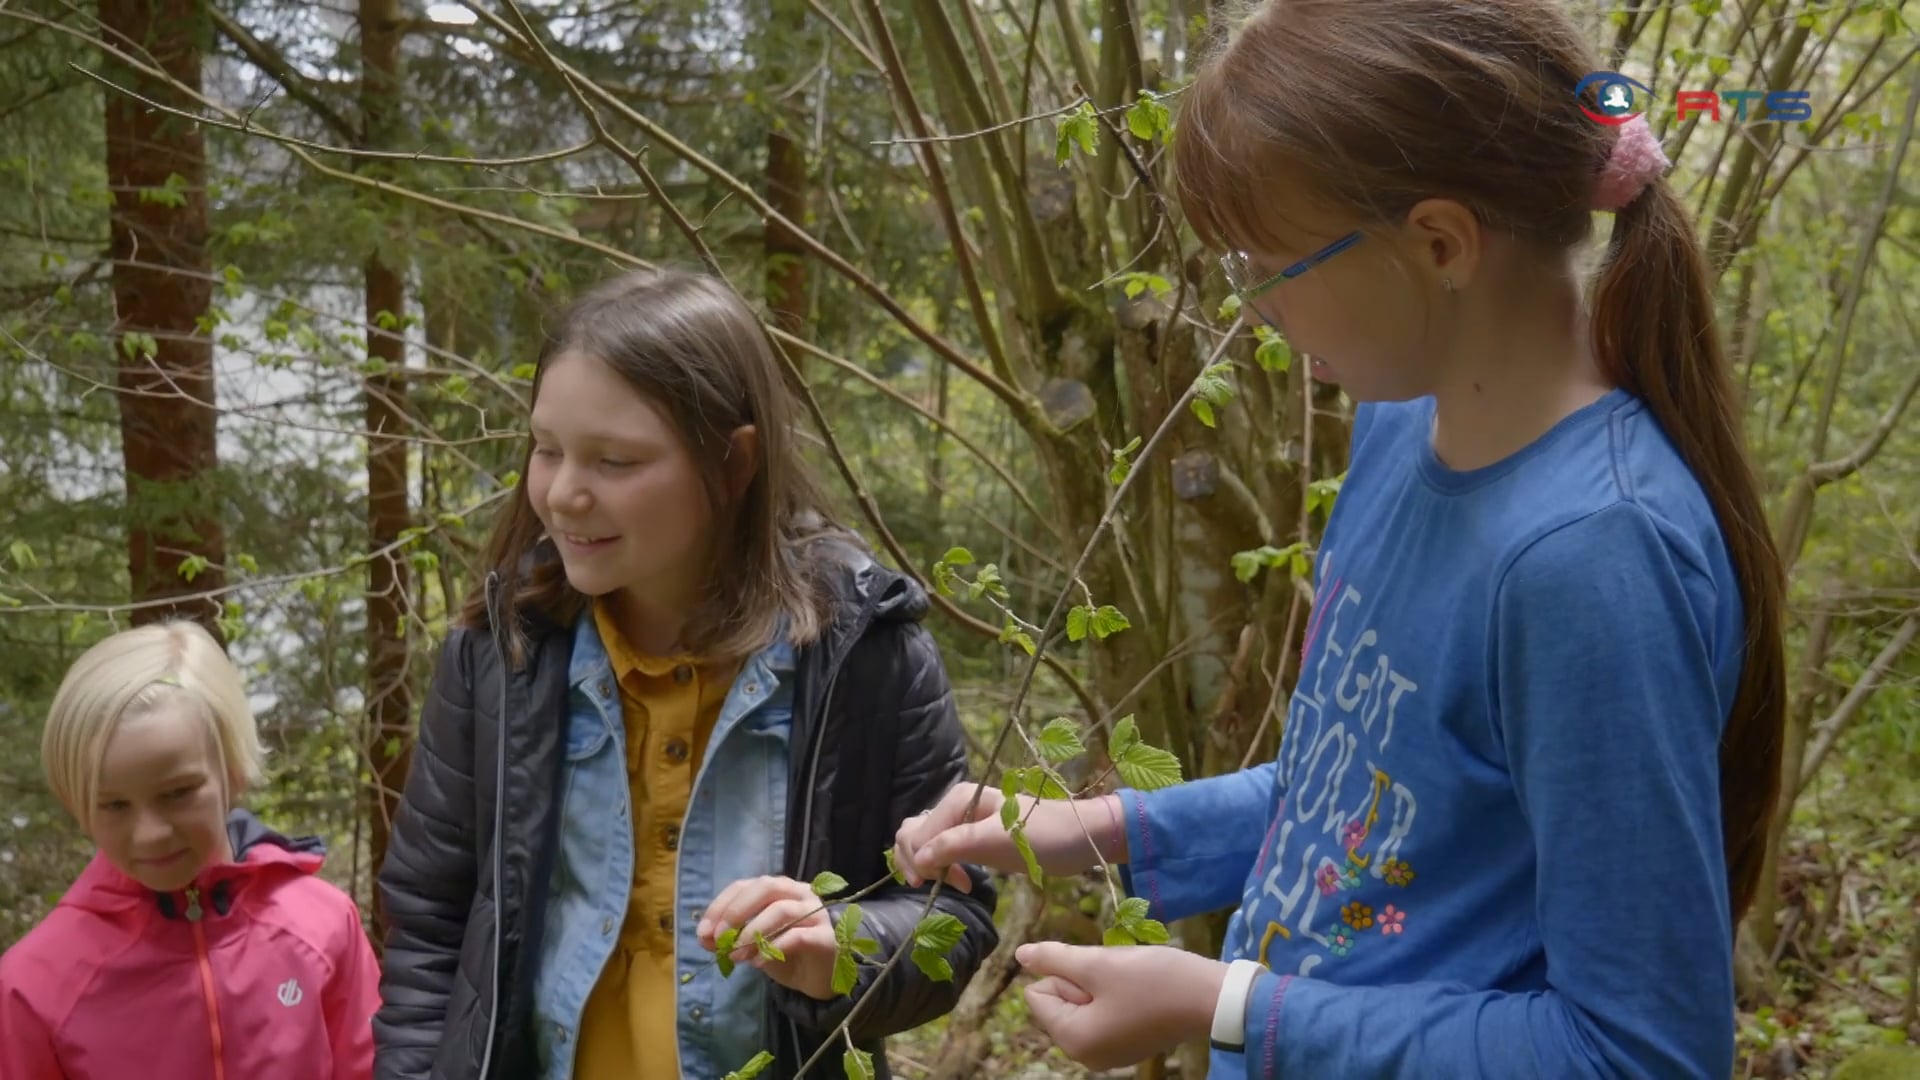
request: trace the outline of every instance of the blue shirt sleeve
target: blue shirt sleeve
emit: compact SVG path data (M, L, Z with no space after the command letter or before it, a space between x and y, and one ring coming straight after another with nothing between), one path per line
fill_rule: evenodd
M1497 738L1538 853L1533 919L1514 933L1539 933L1547 962L1547 989L1529 993L1486 992L1435 982L1347 988L1311 978L1263 974L1254 987L1246 1018L1249 1076L1370 1078L1456 1076L1501 1078L1727 1077L1734 1067L1734 1015L1731 931L1719 807L1718 742L1726 711L1723 652L1740 644L1713 640L1716 606L1725 603L1707 569L1666 541L1646 511L1620 502L1548 533L1515 557L1494 597L1490 675Z
M1277 802L1275 762L1229 774L1192 781L1146 793L1126 788L1119 792L1130 860L1121 870L1123 887L1132 895L1149 900L1152 917L1166 922L1234 907L1240 900L1249 873L1260 851Z

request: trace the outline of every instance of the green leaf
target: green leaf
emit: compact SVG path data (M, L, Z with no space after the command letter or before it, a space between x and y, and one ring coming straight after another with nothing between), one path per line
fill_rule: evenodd
M1019 826L1020 808L1019 797L1020 791L1019 777L1014 770L1009 769L1003 772L1001 780L1001 788L1004 799L1000 812L1000 817L1003 827L1010 832Z
M899 868L897 864L895 852L891 846L884 851L884 858L889 874L897 884L903 886L907 885L907 880L904 874Z
M775 962L784 962L786 958L783 951L761 932L757 931L755 935L755 945L761 958Z
M826 897L847 890L849 883L843 877L831 871L824 871L815 877L810 885L815 896Z
M1285 372L1290 369L1293 358L1291 351L1285 342L1276 335L1268 335L1256 349L1254 356L1256 363L1264 370L1272 372Z
M999 639L1002 644L1011 643L1017 645L1029 656L1033 656L1037 650L1033 638L1024 630L1009 616L1007 621L1003 627Z
M736 965L731 956L738 944L739 929L728 928L722 931L716 938L716 960L719 971L723 978L730 977Z
M845 996L850 995L858 982L858 962L849 948L843 948L836 953L831 976L831 990L835 996Z
M1707 66L1712 75L1717 77L1726 75L1730 71L1732 62L1729 57L1721 56L1710 56L1707 61Z
M985 595L991 595L999 599L1006 600L1011 596L1002 583L998 564L989 563L982 566L976 574L975 578L969 589L970 598L976 600Z
M1056 146L1057 164L1064 166L1070 157L1076 144L1084 154L1091 156L1097 152L1099 126L1096 114L1090 102L1083 102L1077 110L1062 117L1058 124Z
M835 995L846 995L851 993L858 981L858 967L857 954L863 945L872 945L871 951L877 951L877 943L857 936L863 913L858 904L850 904L845 909L835 927L837 950L831 985Z
M1150 917L1150 906L1147 900L1137 897L1129 897L1121 902L1115 913L1115 922L1103 935L1103 942L1108 945L1121 944L1166 944L1170 939L1165 925Z
M1130 627L1130 622L1124 613L1112 605L1103 605L1091 615L1091 627L1095 637L1102 640Z
M763 1050L755 1054L741 1069L729 1072L722 1080L752 1080L774 1063L775 1059L771 1053Z
M510 378L517 380L531 381L537 372L537 365L533 363L521 363L514 366L510 372Z
M1067 635L1070 641L1079 642L1087 636L1089 620L1092 613L1091 609L1083 605L1076 605L1068 612L1067 621Z
M1190 403L1191 412L1206 426L1210 428L1217 427L1213 408L1209 402L1200 398L1195 398Z
M1038 743L1038 749L1045 760L1056 763L1069 760L1085 752L1085 747L1073 722L1065 717L1057 717L1049 722L1041 731Z
M1196 379L1195 398L1216 406L1223 406L1232 400L1234 393L1233 387L1227 376L1232 372L1231 362L1221 361L1208 366Z
M1134 746L1139 744L1139 736L1136 722L1132 714L1128 714L1117 721L1109 741L1109 754L1116 760L1127 753Z
M1006 774L1014 777L1021 792L1041 798L1056 799L1071 798L1071 793L1042 766L1028 766L1009 769Z
M1017 824L1010 831L1010 835L1025 863L1030 878L1036 886L1044 885L1044 874L1022 826Z
M1220 321L1230 322L1237 317L1242 308L1242 300L1238 294L1234 293L1227 296L1222 302L1217 311L1217 316Z
M178 569L178 574L184 580L190 583L198 576L209 568L210 562L203 556L195 554L185 557Z
M966 547L956 546L949 549L946 554L942 557L942 561L951 565L969 565L975 562L973 554Z
M9 546L9 556L16 567L23 570L33 568L38 565L38 560L30 545L24 540L15 539Z
M1147 791L1173 786L1182 782L1180 765L1176 756L1166 750L1137 742L1128 747L1124 753L1115 756L1115 766L1125 784L1138 790Z
M843 1073L851 1080L874 1080L875 1074L870 1053L851 1046L843 1055Z
M1129 131L1136 137L1144 141L1152 141L1165 133L1170 127L1170 111L1148 91L1142 90L1137 101L1127 112L1126 120Z
M915 928L911 960L931 979L938 981L950 981L954 973L945 956L964 938L965 926L955 916L942 912L937 912L924 917Z

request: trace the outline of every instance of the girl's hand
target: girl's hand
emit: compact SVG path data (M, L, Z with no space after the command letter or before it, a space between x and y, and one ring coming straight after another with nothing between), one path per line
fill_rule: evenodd
M1051 941L1021 945L1015 956L1025 969L1042 977L1026 988L1025 995L1033 1021L1073 1060L1094 1069L1105 1070L1139 1062L1188 1040L1210 1037L1214 1010L1228 969L1227 964L1170 946L1071 946Z
M807 884L790 878L769 876L737 881L724 888L702 916L697 928L698 941L709 951L716 951L718 935L730 927L740 929L732 960L758 968L775 982L821 1001L833 998L831 984L837 946L831 922L823 904ZM760 956L755 934L765 934L786 959L777 962ZM775 932L798 920L798 924L775 937Z
M1006 799L1000 790L987 785L971 815L966 812L975 792L975 782L964 782L951 789L933 809L903 822L896 831L895 863L912 886L943 875L949 886L970 892L971 880L959 863L971 863L1007 874L1025 872L1026 864L998 816ZM1078 874L1099 864L1094 843L1108 862L1124 862L1126 841L1120 822L1119 796L1110 795L1084 800L1040 799L1021 794L1018 805L1028 841L1043 871L1056 874Z

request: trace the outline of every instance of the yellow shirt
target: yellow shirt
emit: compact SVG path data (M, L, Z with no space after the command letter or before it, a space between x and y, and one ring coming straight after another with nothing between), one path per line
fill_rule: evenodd
M574 1076L580 1080L622 1080L678 1077L674 912L679 835L695 777L732 681L732 671L701 665L693 656L658 657L636 652L620 633L605 605L595 601L594 618L620 687L634 825L635 856L630 897L618 945L584 1005Z

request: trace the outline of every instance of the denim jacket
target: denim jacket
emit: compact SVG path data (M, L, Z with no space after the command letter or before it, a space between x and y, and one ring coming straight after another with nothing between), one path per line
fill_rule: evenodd
M699 915L725 886L739 879L781 873L788 801L788 756L793 714L794 650L783 638L748 659L730 689L696 775L682 827L675 886L678 1054L682 1077L711 1078L739 1068L766 1044L768 979L745 965L724 980L694 934ZM539 1060L545 1080L570 1080L584 1004L616 947L629 900L635 852L624 726L612 665L589 610L576 621L570 666L561 820L534 988L533 1015Z

